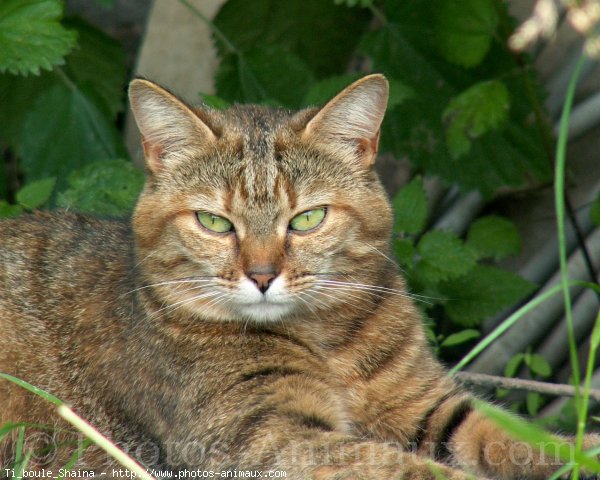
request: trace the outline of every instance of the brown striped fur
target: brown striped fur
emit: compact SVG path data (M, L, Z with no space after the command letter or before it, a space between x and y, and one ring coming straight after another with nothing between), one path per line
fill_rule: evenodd
M101 220L71 213L42 213L0 222L0 369L56 394L147 465L170 469L282 469L293 479L434 479L431 462L450 479L485 478L545 478L556 468L533 453L513 463L508 451L518 444L472 409L470 396L454 384L429 350L418 313L390 256L391 208L372 166L387 98L387 81L378 74L355 82L322 108L293 112L258 106L235 106L228 110L192 109L153 82L134 79L129 93L143 139L149 176L131 222ZM62 426L49 406L4 380L0 384L0 423L21 421ZM289 231L289 221L300 212L326 205L326 219L314 230L303 233ZM216 234L199 225L195 211L207 211L228 218L236 228L234 233ZM110 472L115 462L94 448L82 458L78 468ZM31 460L30 468L60 468L70 451L65 448ZM252 281L253 274L273 279L263 295ZM58 430L41 443L69 437L69 432ZM0 462L5 467L10 459L10 447L0 449Z

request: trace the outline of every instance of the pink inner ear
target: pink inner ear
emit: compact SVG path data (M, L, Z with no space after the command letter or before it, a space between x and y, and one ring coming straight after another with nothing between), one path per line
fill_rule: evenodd
M158 144L154 144L149 141L143 136L141 140L145 157L147 160L151 170L154 171L158 170L162 165L161 163L165 150L162 145Z
M356 149L358 157L362 160L362 162L365 166L369 166L373 164L375 160L376 155L378 151L378 146L380 133L380 129L372 138L362 138L356 139Z

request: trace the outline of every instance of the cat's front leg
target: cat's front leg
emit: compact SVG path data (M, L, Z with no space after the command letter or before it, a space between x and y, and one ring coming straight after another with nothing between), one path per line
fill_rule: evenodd
M304 432L295 432L292 440L277 453L271 452L273 463L268 464L268 469L286 471L287 478L296 479L331 480L409 480L435 480L439 478L450 480L468 480L474 478L466 472L401 449L398 445L365 441L331 432ZM252 452L257 444L249 446L245 455L255 456L265 455L260 450ZM486 477L478 476L478 480L485 480ZM305 440L296 440L303 436ZM289 435L289 430L283 435Z
M558 453L559 442L553 442L533 445L513 439L496 424L477 411L472 411L457 428L447 444L448 451L453 457L455 462L461 465L467 466L472 470L497 478L505 479L522 478L543 480L548 478L564 465L564 461L560 457ZM600 445L600 437L596 435L586 435L583 446L584 450ZM594 479L599 477L584 473L580 478ZM562 438L563 441L571 443L574 452L574 443L573 439ZM570 478L570 474L566 474L563 478Z

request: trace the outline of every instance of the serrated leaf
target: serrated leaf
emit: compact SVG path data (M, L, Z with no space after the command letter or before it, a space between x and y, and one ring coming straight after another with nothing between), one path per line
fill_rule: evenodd
M222 98L216 95L208 94L204 93L200 93L200 96L204 105L217 110L229 108L231 104Z
M466 329L459 332L452 334L445 338L441 344L442 347L449 347L459 345L475 339L480 337L480 331L473 329Z
M452 99L443 113L443 120L446 126L446 143L452 158L458 158L469 151L474 140L491 130L497 129L508 119L509 101L509 95L506 86L498 80L477 83Z
M453 321L460 325L468 327L477 325L483 320L515 304L526 297L535 290L536 285L513 273L493 267L478 265L467 273L451 281L440 284L440 288L448 300L446 304L446 311Z
M600 193L599 193L597 198L593 204L590 210L590 216L592 220L596 225L600 226Z
M262 103L268 100L273 100L283 105L291 107L298 107L311 84L314 82L313 74L305 63L297 56L279 46L271 46L250 50L241 57L237 55L229 55L223 59L216 74L216 80L217 94L229 102L245 102Z
M394 232L415 233L419 233L424 227L427 219L428 209L427 197L421 177L416 177L406 185L401 188L392 199L392 206L394 213Z
M277 45L300 58L319 78L345 71L363 32L368 28L371 18L370 12L362 9L350 9L327 0L265 0L258 2L249 2L245 0L229 0L223 5L214 19L215 26L243 53L271 45ZM215 37L221 59L231 52Z
M538 375L542 377L546 377L551 376L552 370L550 365L544 357L538 354L529 354L524 357L526 363L530 370L533 374Z
M131 212L144 183L144 174L127 161L115 159L95 162L73 172L69 175L68 182L69 187L58 195L57 202L58 206L86 213L93 213L97 215L115 217L123 216Z
M65 184L65 178L60 176L66 171L71 171L95 160L123 157L127 154L121 138L108 113L103 110L95 99L93 92L80 90L57 83L38 97L25 118L18 152L22 158L21 166L29 181L52 176L57 177L57 187L60 191Z
M391 152L398 158L408 158L418 170L438 175L450 183L456 183L466 190L478 189L486 196L493 195L500 187L530 187L552 179L552 171L545 152L540 131L531 121L530 101L533 93L542 104L542 90L532 70L526 67L520 72L514 70L514 59L505 46L506 40L504 32L497 32L489 54L479 68L469 71L440 60L437 50L435 29L432 20L432 3L427 0L385 0L385 15L389 22L364 35L360 45L360 53L371 59L373 71L385 72L388 77L396 79L414 90L415 95L387 111L381 130L381 150ZM451 159L446 143L442 114L450 99L474 84L492 78L502 78L510 91L511 103L508 120L501 130L492 130L474 141L469 152L456 160ZM499 3L497 7L505 22L510 21L504 6ZM533 91L526 89L523 85L532 85ZM514 71L514 75L506 76L506 71Z
M114 119L123 110L125 87L128 75L125 54L123 47L119 42L111 38L98 29L86 23L81 19L67 21L66 25L72 28L78 33L79 39L78 46L66 58L65 72L71 81L80 87L93 90L104 103Z
M0 200L0 218L10 218L15 217L23 213L23 209L20 205L16 205L10 204L4 200Z
M439 52L450 62L465 67L471 67L479 65L489 50L499 20L495 5L493 0L438 0L433 8L435 15L435 22Z
M454 279L466 274L475 267L476 263L475 257L471 250L465 247L461 240L454 233L447 231L433 230L428 232L422 237L417 246L417 253L421 256L416 268L418 275L426 282L436 283L445 280Z
M65 81L80 89L82 88L93 91L98 104L110 111L110 116L114 117L122 109L124 88L126 73L123 61L122 48L102 33L81 22L72 22L68 24L80 32L81 40L79 47L66 57L66 64L60 74L54 72L42 72L40 76L17 77L6 74L0 76L0 140L19 151L24 120L30 114L39 98L55 86L65 87ZM53 120L47 125L53 125Z
M523 361L525 356L523 353L518 353L511 358L507 363L504 370L504 376L511 378L515 377L517 370Z
M415 253L415 249L413 244L410 240L406 239L398 239L400 238L394 240L394 251L397 259L400 264L406 266L412 267L414 260Z
M499 260L518 253L521 248L521 239L519 233L513 223L507 219L499 216L490 215L479 219L472 223L467 236L467 245L473 249L479 258L491 258Z
M28 210L32 210L40 207L49 201L56 183L56 178L53 177L48 178L32 182L27 184L16 193L16 199L19 204Z
M62 64L64 56L76 45L77 39L75 32L66 29L59 23L62 16L62 2L58 0L3 0L0 4L0 73L8 72L17 75L39 74L40 69L51 70L54 65Z

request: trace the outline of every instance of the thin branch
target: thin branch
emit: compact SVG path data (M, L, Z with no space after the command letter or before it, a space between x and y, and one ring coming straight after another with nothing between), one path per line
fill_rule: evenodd
M466 372L458 372L453 376L462 383L468 385L476 385L490 387L496 387L514 390L521 390L530 391L553 396L562 396L575 397L577 391L574 386L565 384L556 384L538 381L504 377L485 374ZM590 398L600 402L600 389L590 389ZM583 395L583 389L579 388L579 394Z

